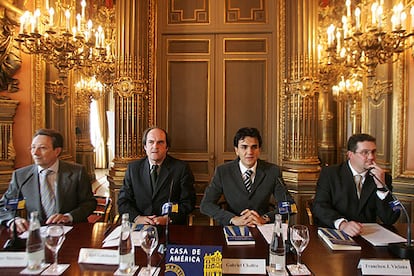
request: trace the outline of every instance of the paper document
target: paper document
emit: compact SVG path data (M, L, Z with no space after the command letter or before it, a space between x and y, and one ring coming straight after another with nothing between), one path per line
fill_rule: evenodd
M110 247L117 247L119 244L119 239L121 231L121 226L117 226L103 241L103 245L102 246L103 248ZM132 239L134 246L140 246L141 242L141 232L139 231L132 231L131 234Z
M268 223L270 224L266 224L258 226L257 227L269 245L271 242L273 233L273 229L274 225L273 223ZM285 241L286 240L288 236L287 233L288 229L288 225L286 223L282 223L283 235L285 237Z
M364 223L363 226L363 230L361 236L373 245L376 246L386 246L390 243L406 242L406 239L396 234L380 225L376 223Z
M45 237L46 235L47 225L45 226L41 226L40 231L42 237ZM23 232L23 233L18 236L23 239L27 239L28 237L29 231L27 231ZM63 226L65 234L67 234L73 227L74 226Z

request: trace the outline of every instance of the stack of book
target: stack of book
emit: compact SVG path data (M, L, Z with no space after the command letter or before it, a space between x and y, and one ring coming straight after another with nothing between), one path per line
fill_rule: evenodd
M318 234L329 247L333 250L361 250L361 246L352 239L352 238L342 231L334 229L328 228L318 228Z
M227 245L250 245L255 244L255 240L247 226L236 226L230 225L232 226L224 226L223 230L224 232L225 238Z

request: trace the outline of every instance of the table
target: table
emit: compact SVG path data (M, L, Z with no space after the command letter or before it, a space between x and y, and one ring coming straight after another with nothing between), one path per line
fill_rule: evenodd
M317 235L317 227L309 225L310 233L310 242L302 256L302 262L306 264L314 275L334 275L339 276L362 275L356 266L361 258L384 258L389 259L393 258L385 247L373 247L361 237L354 238L362 247L362 251L331 251ZM186 226L170 225L170 243L185 245L223 245L223 258L249 258L264 259L268 260L268 245L257 228L250 228L256 241L256 245L238 246L226 246L221 226ZM59 263L69 263L70 267L63 275L103 275L112 275L118 266L81 264L77 262L80 248L101 248L105 230L113 225L102 223L81 223L74 225L73 229L68 233L65 241L59 253ZM137 264L141 267L146 265L146 255L138 246L135 251ZM18 275L22 268L0 268L0 275ZM163 264L162 255L155 252L152 258L152 265L155 265L161 261L161 275L163 275ZM7 229L0 227L0 244L3 245L9 234ZM390 229L403 236L406 232L406 225L398 225ZM286 259L287 264L295 263L295 256L289 252ZM159 230L160 242L164 242L164 228ZM52 262L50 251L46 249L46 262Z

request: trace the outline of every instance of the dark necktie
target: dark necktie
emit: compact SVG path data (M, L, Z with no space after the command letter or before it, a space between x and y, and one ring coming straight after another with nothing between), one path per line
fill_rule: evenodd
M150 172L151 181L152 187L154 192L156 188L157 177L158 175L157 169L158 171L158 165L152 165Z
M244 174L244 183L248 192L250 193L252 189L252 183L251 176L253 172L252 170L247 170Z
M53 173L53 171L47 169L40 171L39 178L40 184L41 200L43 208L47 218L48 218L53 214L55 213L55 197L54 190L52 186L52 185L48 179L48 175Z

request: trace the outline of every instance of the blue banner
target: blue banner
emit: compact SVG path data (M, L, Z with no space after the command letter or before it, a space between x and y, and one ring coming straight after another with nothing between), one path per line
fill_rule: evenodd
M194 275L209 275L204 273L215 272L222 272L222 246L197 246L175 245L168 245L167 248L166 257L165 274L166 276L187 275L189 276Z

